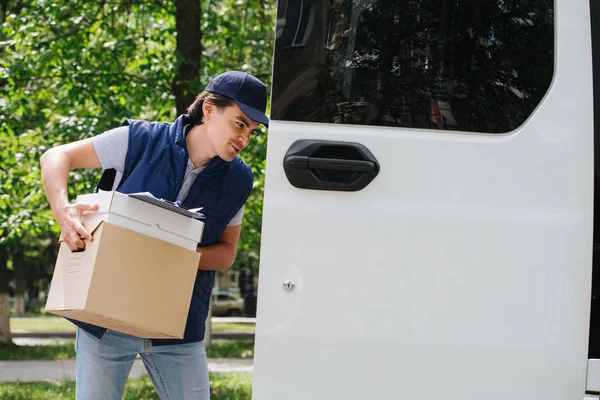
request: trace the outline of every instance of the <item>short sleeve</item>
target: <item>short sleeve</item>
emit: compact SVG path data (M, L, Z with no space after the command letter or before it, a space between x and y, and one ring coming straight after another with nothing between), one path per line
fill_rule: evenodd
M244 206L242 206L231 220L228 225L229 226L238 226L242 224L242 222L244 211Z
M92 137L92 143L103 169L108 169L113 168L119 172L123 172L127 154L129 138L129 126L124 126L109 130L99 135Z

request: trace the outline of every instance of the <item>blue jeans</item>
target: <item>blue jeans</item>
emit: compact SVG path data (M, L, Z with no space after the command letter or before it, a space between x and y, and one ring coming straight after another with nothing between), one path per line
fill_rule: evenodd
M151 341L108 330L100 340L81 329L77 328L75 349L76 353L76 400L99 399L118 400L122 398L127 379L137 355L140 354L146 369L161 399L178 400L196 399L209 400L210 395L207 360L203 341L191 343L172 345L152 346Z

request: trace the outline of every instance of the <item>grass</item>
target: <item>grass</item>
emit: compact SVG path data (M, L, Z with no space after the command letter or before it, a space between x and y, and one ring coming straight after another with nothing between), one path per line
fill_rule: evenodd
M233 332L231 331L240 332L255 332L255 323L212 323L212 332L224 331Z
M230 341L226 342L213 343L211 347L207 349L207 358L253 358L254 350L254 343L247 341Z
M240 400L251 399L252 391L252 373L237 373L239 374L225 375L227 376L222 375L210 374L211 392L210 398L218 400Z
M54 318L57 316L48 312L45 312L45 310L41 310L43 311L34 312L30 311L24 313L26 314L20 317L32 318ZM11 316L14 316L14 312L15 313L13 308L9 308L9 312Z
M34 319L22 318L16 319L12 318L10 321L10 328L12 331L25 330L59 331L74 331L76 327L72 323L60 317L53 317L55 318ZM213 323L212 326L213 332L223 331L248 332L254 332L255 328L255 323Z
M71 359L75 357L74 344L52 344L50 345L28 346L20 346L0 347L0 360L4 361L11 360L60 360Z
M7 400L28 400L33 399L60 400L75 399L75 382L64 381L56 384L46 382L24 383L0 383L0 399ZM211 399L222 400L243 400L251 398L252 373L225 375L210 374L211 390ZM149 378L147 376L137 380L128 380L123 399L130 400L153 399L160 400Z
M43 320L37 319L29 319L25 318L15 319L10 319L10 327L11 331L26 330L55 331L75 331L75 325L68 321L62 318L48 318Z
M62 360L75 358L74 344L60 344L29 346L20 346L0 347L0 361L17 360ZM254 344L248 341L230 341L215 343L207 350L207 358L253 358Z

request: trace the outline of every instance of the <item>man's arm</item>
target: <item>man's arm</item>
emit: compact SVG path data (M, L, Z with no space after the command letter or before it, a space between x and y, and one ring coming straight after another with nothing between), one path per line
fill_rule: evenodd
M215 244L203 247L198 247L196 251L202 254L200 260L198 269L203 270L227 270L232 266L236 256L238 242L241 231L241 225L234 226L228 226Z
M69 204L67 188L68 177L71 170L79 168L100 168L101 164L90 139L86 139L76 142L52 148L44 153L40 160L43 187L55 218L60 226L64 241L72 251L85 247L85 244L81 238L92 241L92 237L83 226L80 221L81 214L85 211L92 211L97 209L97 205L81 204Z

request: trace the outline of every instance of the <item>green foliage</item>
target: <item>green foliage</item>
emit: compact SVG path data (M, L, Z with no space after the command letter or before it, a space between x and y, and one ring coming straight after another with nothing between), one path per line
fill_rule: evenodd
M211 346L207 350L207 358L253 358L254 352L254 343L246 341L229 341L225 342L212 343Z
M146 399L161 400L157 393L149 377L145 376L137 380L129 380L126 385L124 394L122 399Z
M38 127L37 131L33 129L18 133L14 132L9 138L8 131L0 131L0 151L2 166L0 170L0 211L5 218L0 219L0 241L5 242L11 239L20 238L27 233L39 235L45 230L57 232L40 183L39 157L46 149L43 138Z
M212 322L211 326L213 332L255 332L256 323L229 323L231 322L224 323Z
M75 382L64 381L57 383L44 382L28 383L0 383L0 398L7 400L19 400L42 399L62 400L71 399L75 399Z
M48 262L56 250L55 241L59 232L42 190L39 160L44 151L54 146L90 137L120 125L125 118L171 121L176 117L172 82L182 59L176 50L177 36L174 2L75 2L63 0L8 1L6 13L0 13L0 205L0 244L8 246L9 259L26 243L24 262L28 270L35 269L38 274L28 274L29 278L47 279L52 267ZM245 70L259 77L270 87L271 64L274 34L275 0L218 0L204 3L200 23L203 51L201 59L200 81L203 87L214 75L229 69ZM248 201L236 269L256 268L259 252L267 133L263 128L242 155L255 172L255 189ZM92 192L99 177L98 170L78 170L70 173L69 196ZM197 94L202 88L190 83L189 90ZM42 257L47 248L51 257ZM43 260L45 266L34 260Z
M213 374L210 375L210 387L211 393L210 398L217 400L244 400L251 399L252 395L252 374L248 373L241 373L224 376Z
M28 383L0 383L0 398L7 400L26 400L35 399L58 400L75 399L75 382L65 381L57 383L42 382ZM211 385L211 399L226 400L236 400L251 399L252 374L235 374L224 376L210 373L209 377ZM125 392L123 397L125 400L160 399L156 392L149 377L146 376L137 380L129 380L126 385Z
M4 346L0 347L0 360L6 361L9 360L62 360L75 358L74 344L57 344L34 346L19 346L15 345L11 346Z
M264 127L253 136L253 141L244 151L243 159L251 166L254 174L254 186L251 194L245 205L244 219L238 247L238 254L236 260L236 266L241 270L255 271L258 267L260 248L264 186L264 176L266 169L266 153L267 135Z

